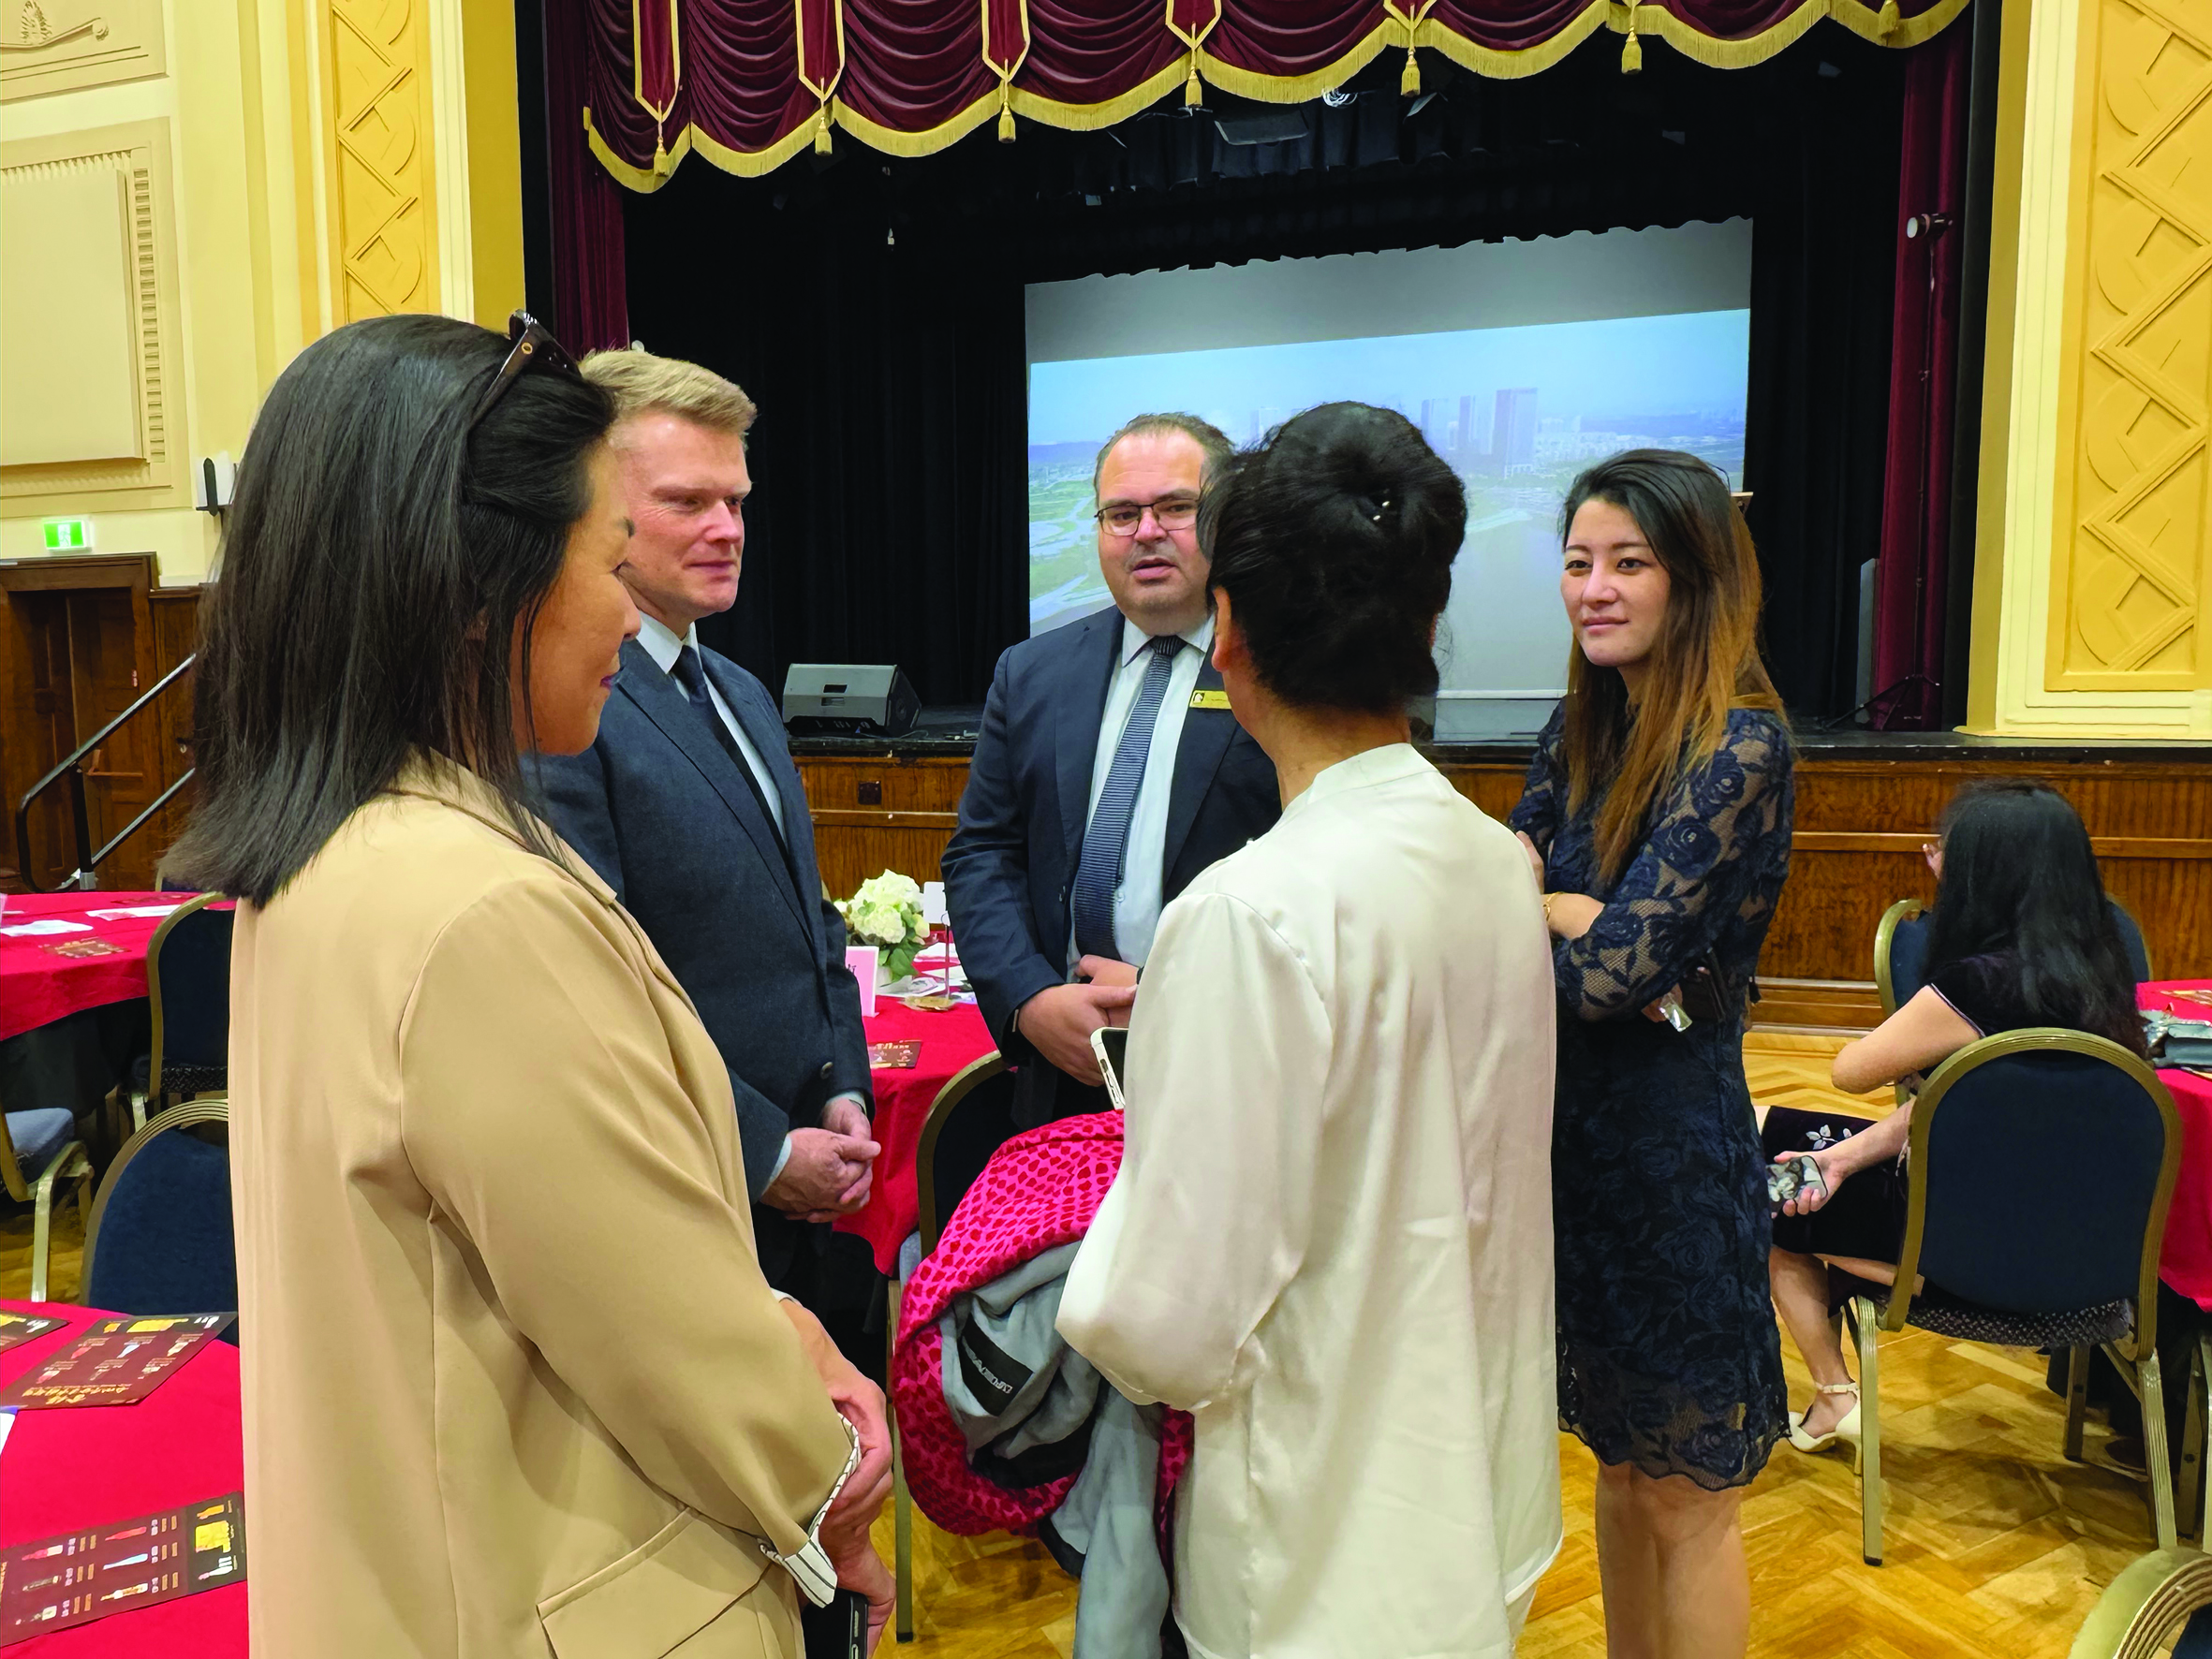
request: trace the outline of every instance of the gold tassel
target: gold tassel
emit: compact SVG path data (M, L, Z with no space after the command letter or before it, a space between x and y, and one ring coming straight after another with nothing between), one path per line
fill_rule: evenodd
M1001 88L1001 108L997 124L997 139L1002 143L1013 143L1016 138L1015 122L1009 102L1007 84L1002 80Z
M1895 30L1902 21L1898 0L1884 0L1879 14L1878 25L1882 37L1887 37Z
M1189 73L1186 83L1184 101L1186 107L1195 108L1202 106L1203 96L1194 51L1191 55Z
M825 105L818 110L817 127L813 145L814 153L821 154L830 154L833 149L831 125Z
M1421 89L1421 76L1414 49L1409 45L1407 50L1406 62L1401 74L1401 95L1405 97L1416 96Z
M1635 6L1629 7L1630 24L1622 53L1620 68L1623 74L1640 74L1643 65L1643 57L1641 46L1635 24Z

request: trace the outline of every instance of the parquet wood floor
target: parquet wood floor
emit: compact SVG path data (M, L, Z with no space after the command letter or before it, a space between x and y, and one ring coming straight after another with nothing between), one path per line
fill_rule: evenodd
M2102 1431L2090 1430L2091 1465L2071 1465L2061 1456L2062 1404L2043 1387L2041 1357L1908 1331L1882 1341L1882 1403L1889 1509L1887 1565L1870 1569L1859 1560L1857 1487L1844 1457L1806 1458L1780 1447L1745 1503L1754 1602L1751 1654L1763 1659L2064 1659L2075 1628L2118 1569L2152 1547L2141 1484L2096 1461ZM897 1652L974 1659L1068 1659L1072 1652L1075 1587L1037 1544L1010 1537L954 1538L916 1517L917 1640ZM1605 1648L1592 1530L1595 1463L1576 1441L1561 1437L1567 1542L1542 1584L1519 1650L1523 1659L1599 1659ZM1753 1034L1745 1057L1755 1100L1880 1116L1889 1095L1844 1096L1826 1082L1836 1037ZM27 1211L0 1216L0 1298L27 1295L30 1217ZM57 1219L53 1294L74 1295L81 1243L74 1206ZM1802 1406L1811 1385L1785 1339L1792 1398ZM877 1532L887 1561L892 1542L888 1512Z

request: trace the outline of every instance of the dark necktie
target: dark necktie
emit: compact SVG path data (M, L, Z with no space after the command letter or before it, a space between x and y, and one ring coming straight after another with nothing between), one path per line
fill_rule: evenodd
M711 699L700 653L694 645L686 643L670 675L682 687L692 709L727 754L756 801L770 830L783 843L774 814L771 811L761 783Z
M1084 836L1074 889L1073 920L1078 954L1120 959L1113 931L1113 898L1121 881L1133 810L1143 784L1153 732L1175 657L1186 643L1177 636L1161 636L1149 640L1150 659Z

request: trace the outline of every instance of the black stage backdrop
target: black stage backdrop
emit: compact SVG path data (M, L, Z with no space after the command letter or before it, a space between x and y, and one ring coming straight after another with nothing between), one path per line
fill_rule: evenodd
M1755 227L1747 478L1766 581L1768 650L1777 684L1801 716L1833 715L1854 700L1858 567L1878 550L1886 426L1903 58L1823 24L1791 50L1751 69L1710 70L1646 40L1642 75L1622 76L1618 42L1601 33L1553 69L1523 81L1483 81L1424 53L1423 99L1399 98L1396 60L1369 67L1342 107L1265 108L1210 92L1207 112L1175 105L1105 131L1076 135L1023 123L1018 142L1000 145L987 128L935 157L889 159L841 138L838 152L743 181L694 162L656 195L629 198L626 216L630 326L649 349L699 360L741 382L759 403L745 586L736 609L701 632L776 689L792 661L899 662L929 704L980 702L999 652L1026 635L1025 282L1263 258L1423 246L1750 216ZM1297 136L1234 143L1289 117Z

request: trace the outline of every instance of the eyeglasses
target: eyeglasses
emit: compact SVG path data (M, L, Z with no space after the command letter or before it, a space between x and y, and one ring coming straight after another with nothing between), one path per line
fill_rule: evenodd
M1192 527L1198 513L1198 501L1190 498L1173 498L1156 502L1133 505L1121 502L1099 509L1093 517L1112 535L1129 537L1137 532L1146 512L1150 511L1158 526L1164 531L1178 531Z
M581 380L581 371L575 361L548 330L524 310L511 312L508 330L511 348L497 374L478 404L468 426L472 433L515 382L534 365L540 364Z

